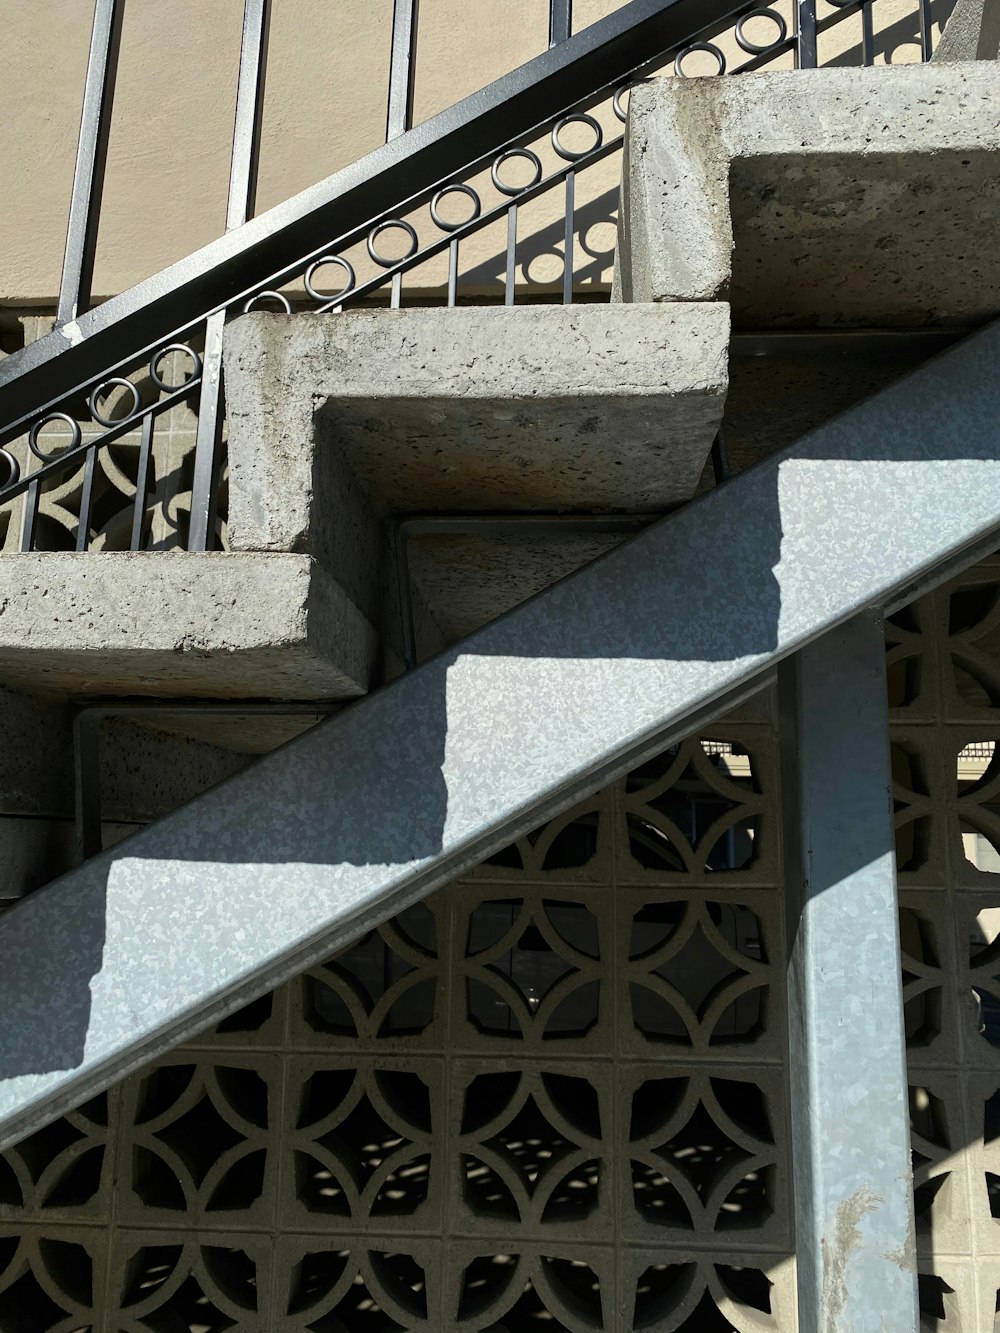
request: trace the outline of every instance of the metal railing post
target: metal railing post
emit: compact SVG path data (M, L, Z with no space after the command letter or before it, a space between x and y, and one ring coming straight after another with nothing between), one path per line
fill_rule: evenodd
M270 10L270 0L245 0L226 223L227 231L243 225L254 212ZM188 550L196 552L208 551L213 544L220 443L223 419L222 342L226 311L218 311L207 319L195 457Z
M818 639L778 667L785 854L784 878L788 937L789 1060L800 1330L805 1333L837 1328L915 1333L918 1326L916 1264L896 883L884 635L880 613L868 610Z
M796 67L801 68L816 68L818 64L818 45L816 0L797 0L796 13Z
M551 48L570 37L572 21L572 0L550 0L549 11L549 47Z
M124 0L96 0L77 152L56 318L57 327L72 321L89 306L96 245L124 6Z
M387 142L403 134L411 128L418 14L418 0L395 0L391 51L386 136Z

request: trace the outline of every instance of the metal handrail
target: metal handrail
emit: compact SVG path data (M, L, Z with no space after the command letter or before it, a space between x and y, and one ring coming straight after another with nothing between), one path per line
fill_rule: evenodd
M269 0L246 0L226 236L91 311L86 306L124 0L96 0L95 22L57 328L0 363L0 466L0 504L26 492L21 548L32 548L42 482L71 467L86 467L76 549L86 550L90 531L90 499L98 450L141 426L140 482L145 483L153 419L178 397L200 396L188 549L210 549L216 522L215 492L222 419L221 342L226 317L264 303L292 309L280 287L301 277L315 310L337 310L389 284L391 305L400 304L403 273L437 254L449 251L448 304L456 300L460 240L504 216L508 222L506 301L513 302L518 207L551 188L565 189L563 300L572 300L576 176L620 147L621 135L609 140L587 110L610 97L619 123L626 118L621 95L629 83L672 58L679 74L689 52L710 52L723 73L726 59L710 37L730 25L748 58L741 68L754 69L790 51L799 65L816 64L817 34L860 12L866 62L871 60L871 0L848 0L817 22L814 0L798 0L793 32L776 12L746 0L635 0L570 38L571 0L549 0L551 49L421 125L410 129L417 13L417 0L395 0L387 116L388 143L357 162L250 221L256 176ZM379 272L360 282L342 252L363 241ZM444 221L437 208L443 197L458 192L468 198L471 215L459 225ZM71 449L47 455L43 428L57 417L70 426ZM161 397L150 405L122 381L147 364ZM400 231L410 247L401 260L383 259L374 242L386 229ZM768 45L747 41L741 27L752 14L771 18L776 36ZM509 187L499 172L513 156L528 161L535 176L526 186ZM105 418L100 406L116 384L128 392L130 411L120 421ZM25 477L6 445L24 434L40 467ZM318 269L331 264L346 276L340 292L323 294L312 281ZM178 384L161 376L167 350L184 352L190 369ZM569 150L561 137L571 124L587 126L595 138L588 151ZM499 202L486 207L468 178L489 169ZM531 144L549 134L558 165L546 174ZM85 403L100 435L84 438L69 405ZM419 208L429 208L431 240L423 245L408 218ZM138 487L132 545L141 540L143 489ZM920 0L921 34L929 31L929 0Z

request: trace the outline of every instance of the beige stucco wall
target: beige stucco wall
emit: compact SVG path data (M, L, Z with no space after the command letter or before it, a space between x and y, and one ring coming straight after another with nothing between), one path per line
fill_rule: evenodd
M214 239L223 229L243 0L127 0L94 284L94 296L107 296L134 283ZM92 12L91 0L0 0L0 178L5 206L0 211L0 304L50 305L57 293ZM273 0L257 209L264 210L376 147L383 139L393 0ZM547 41L548 0L421 0L415 95L415 117L422 120L542 51ZM579 181L578 204L588 208L581 236L588 284L608 285L619 161L616 154ZM534 231L538 243L524 257L520 281L539 292L561 279L560 190L523 209L522 236ZM917 59L916 0L876 0L879 62ZM496 227L463 245L462 273L474 272L483 290L497 288L506 233ZM821 42L821 62L856 62L861 20L857 15L830 32ZM580 29L618 7L622 0L574 0L575 26ZM443 266L428 265L423 284L440 283ZM730 38L719 41L730 59L743 57ZM711 60L694 57L690 72L713 68ZM770 34L767 21L747 33L759 39ZM938 0L934 16L942 20L951 0ZM779 0L774 8L790 17L790 0ZM609 131L620 128L609 114L600 115Z

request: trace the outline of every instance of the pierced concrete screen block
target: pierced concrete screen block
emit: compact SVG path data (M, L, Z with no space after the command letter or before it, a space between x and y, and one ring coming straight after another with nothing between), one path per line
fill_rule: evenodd
M1000 723L1000 561L993 556L888 620L887 635L903 979L921 1305L928 1328L970 1330L991 1327L1000 1302L1000 931L1000 763L997 757Z
M763 699L663 753L439 892L0 1158L0 1327L18 1308L31 1314L33 1333L69 1327L405 1330L450 1333L541 1328L588 1330L794 1329L783 1006L784 977L775 734Z
M999 65L979 62L955 65L802 71L730 79L660 80L637 86L631 94L620 229L620 293L626 301L688 302L730 299L737 325L843 325L976 324L1000 311L1000 261L992 236L1000 199Z

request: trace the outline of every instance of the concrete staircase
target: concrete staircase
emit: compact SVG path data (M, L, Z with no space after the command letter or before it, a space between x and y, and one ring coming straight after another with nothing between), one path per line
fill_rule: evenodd
M21 903L0 920L0 945L6 958L5 1023L0 1039L0 1134L8 1144L340 946L760 687L779 661L865 607L898 605L992 547L1000 534L1000 388L993 373L1000 347L1000 328L993 326L606 556L247 770Z
M617 306L391 311L314 318L249 315L228 331L232 550L212 555L5 555L0 661L6 682L58 702L69 695L194 695L225 700L348 701L399 670L403 651L393 540L397 518L425 512L670 514L621 547L619 534L499 549L467 535L414 561L417 650L427 663L29 897L0 920L7 975L0 1053L0 1141L10 1143L315 961L761 687L778 662L864 608L900 605L997 544L1000 521L1000 329L987 327L918 369L911 368L1000 308L996 268L984 257L963 287L966 239L945 223L953 199L936 200L939 272L951 275L935 329L890 279L871 281L867 307L843 277L857 261L878 274L874 251L862 252L889 167L907 206L879 214L889 252L912 235L930 160L958 179L976 163L965 210L996 188L996 70L984 65L936 70L868 70L636 89L633 100ZM766 232L785 190L797 220L817 216L814 293L768 279L781 320L729 339L730 305L744 313L765 297L756 271L781 253L783 230ZM704 474L728 390L740 461L758 465L713 490ZM853 152L861 196L842 208L845 165ZM788 292L816 309L811 327L786 309ZM830 325L848 326L847 352L830 359ZM764 368L754 353L780 348Z

